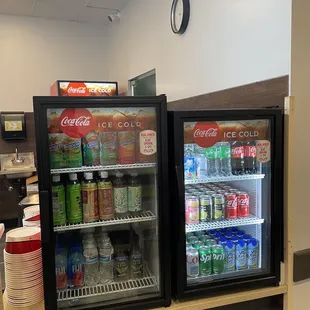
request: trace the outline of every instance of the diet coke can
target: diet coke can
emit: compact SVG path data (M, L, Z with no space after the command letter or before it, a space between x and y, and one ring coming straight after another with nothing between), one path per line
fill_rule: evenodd
M237 199L237 195L234 193L227 193L225 194L226 212L226 218L229 219L237 219L238 215L237 209L238 210L237 205L238 207Z
M199 253L197 249L193 248L187 248L186 250L187 274L188 277L195 277L199 275Z
M249 197L248 193L244 192L238 192L237 195L238 214L238 218L245 218L249 217Z

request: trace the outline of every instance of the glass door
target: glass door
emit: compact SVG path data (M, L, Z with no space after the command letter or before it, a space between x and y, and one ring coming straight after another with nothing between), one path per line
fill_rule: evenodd
M160 156L157 156L159 150L158 109L154 106L124 107L123 105L103 108L85 108L47 109L49 156L52 202L53 228L55 235L55 271L58 308L67 308L84 305L103 306L108 304L127 303L144 299L156 299L162 295L159 241L159 199L158 181Z
M185 224L186 240L184 245L186 249L186 269L187 287L210 283L217 283L224 280L267 274L271 271L272 258L271 254L272 184L271 179L273 146L270 142L274 139L272 131L273 126L271 119L241 119L230 121L184 122L184 188Z

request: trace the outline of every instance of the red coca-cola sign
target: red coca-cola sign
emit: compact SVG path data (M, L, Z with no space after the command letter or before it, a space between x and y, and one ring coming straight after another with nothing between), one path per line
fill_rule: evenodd
M92 115L87 109L83 108L76 109L72 108L68 108L63 111L58 120L59 126L63 133L73 138L83 138L88 134L95 129L95 122Z
M194 126L193 133L194 142L201 147L207 148L212 146L217 143L220 139L220 135L219 128L218 124L215 122L199 122Z
M68 84L67 91L67 95L70 96L89 96L89 90L84 83L80 82L71 82Z

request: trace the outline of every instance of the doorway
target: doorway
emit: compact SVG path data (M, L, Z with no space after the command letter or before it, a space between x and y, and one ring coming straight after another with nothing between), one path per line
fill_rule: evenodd
M130 95L135 96L156 96L156 74L155 69L154 69L136 77L130 80L129 81L129 91Z

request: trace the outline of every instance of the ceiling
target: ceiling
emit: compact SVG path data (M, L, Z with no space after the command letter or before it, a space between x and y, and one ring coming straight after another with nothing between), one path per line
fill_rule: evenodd
M43 18L92 23L100 23L107 24L109 23L108 16L122 10L122 8L131 0L0 0L0 14L16 15L21 16L39 17Z

